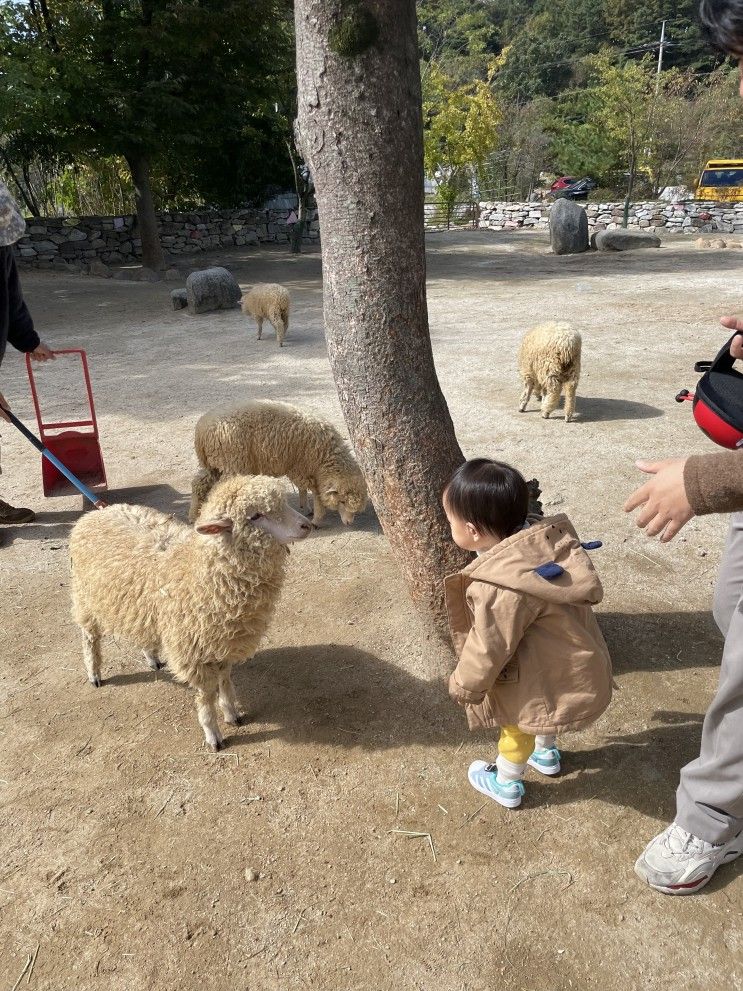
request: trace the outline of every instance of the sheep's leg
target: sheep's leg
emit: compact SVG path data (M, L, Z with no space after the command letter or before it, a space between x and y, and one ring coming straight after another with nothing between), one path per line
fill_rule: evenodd
M533 390L533 383L531 379L524 379L524 387L519 400L519 412L523 412L525 411Z
M262 340L263 318L261 317L256 318L257 322L257 340Z
M198 720L203 730L205 741L214 752L221 750L224 742L219 729L216 704L218 696L218 673L212 665L206 664L201 667L191 683L196 689L196 704Z
M313 492L313 513L312 522L315 527L319 527L319 526L325 515L326 511L325 507L322 504L318 494Z
M82 628L83 650L83 658L86 671L89 682L96 687L100 687L102 683L101 672L101 660L100 637L97 631L85 628Z
M146 650L143 653L146 666L151 669L156 671L165 667L165 665L156 654L155 654Z
M575 402L578 383L577 381L570 381L565 384L564 392L565 394L565 402L564 417L566 422L570 422L573 418L575 410Z
M299 506L300 510L304 510L307 502L307 491L302 488L298 488L299 502Z
M285 338L286 331L284 321L280 318L275 318L274 325L275 329L278 343L280 347L283 347L283 343Z
M240 725L243 719L243 715L240 710L231 676L231 665L223 664L219 666L218 687L218 700L225 722L232 725Z
M561 383L557 380L548 380L543 395L541 410L543 418L549 418L551 413L556 409L559 403L561 388Z

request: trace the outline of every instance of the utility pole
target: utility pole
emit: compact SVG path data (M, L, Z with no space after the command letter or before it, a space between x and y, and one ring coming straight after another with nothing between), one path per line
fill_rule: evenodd
M658 62L656 76L656 96L658 93L660 82L660 74L662 69L664 48L665 44L665 36L666 20L663 20L662 25L659 46Z

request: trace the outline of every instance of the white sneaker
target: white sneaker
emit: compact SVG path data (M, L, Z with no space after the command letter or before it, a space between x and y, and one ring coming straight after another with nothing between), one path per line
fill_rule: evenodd
M635 873L655 889L666 894L683 895L692 894L701 889L711 878L718 867L734 860L743 853L743 831L726 844L715 845L696 837L674 822L649 843L635 864Z

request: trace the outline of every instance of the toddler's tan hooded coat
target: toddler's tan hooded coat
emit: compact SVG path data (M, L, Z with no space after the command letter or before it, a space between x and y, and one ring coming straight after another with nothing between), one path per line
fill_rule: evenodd
M446 599L452 638L460 660L452 676L452 691L466 704L469 726L517 726L526 733L547 735L588 725L599 717L610 703L612 686L611 664L608 650L591 607L604 597L601 583L567 516L561 515L538 522L501 542L458 574L446 579Z

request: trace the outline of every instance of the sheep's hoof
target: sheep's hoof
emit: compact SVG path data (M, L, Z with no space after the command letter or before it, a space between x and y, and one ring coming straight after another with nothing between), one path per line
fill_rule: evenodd
M518 411L521 413L525 412L526 408L526 404L524 404L518 407Z
M88 679L92 686L98 688L102 686L103 682L101 677L96 675Z
M224 749L225 745L223 740L219 739L209 745L212 752L216 753Z
M225 718L225 722L230 725L239 727L245 723L245 716L242 714L236 714L231 718Z

